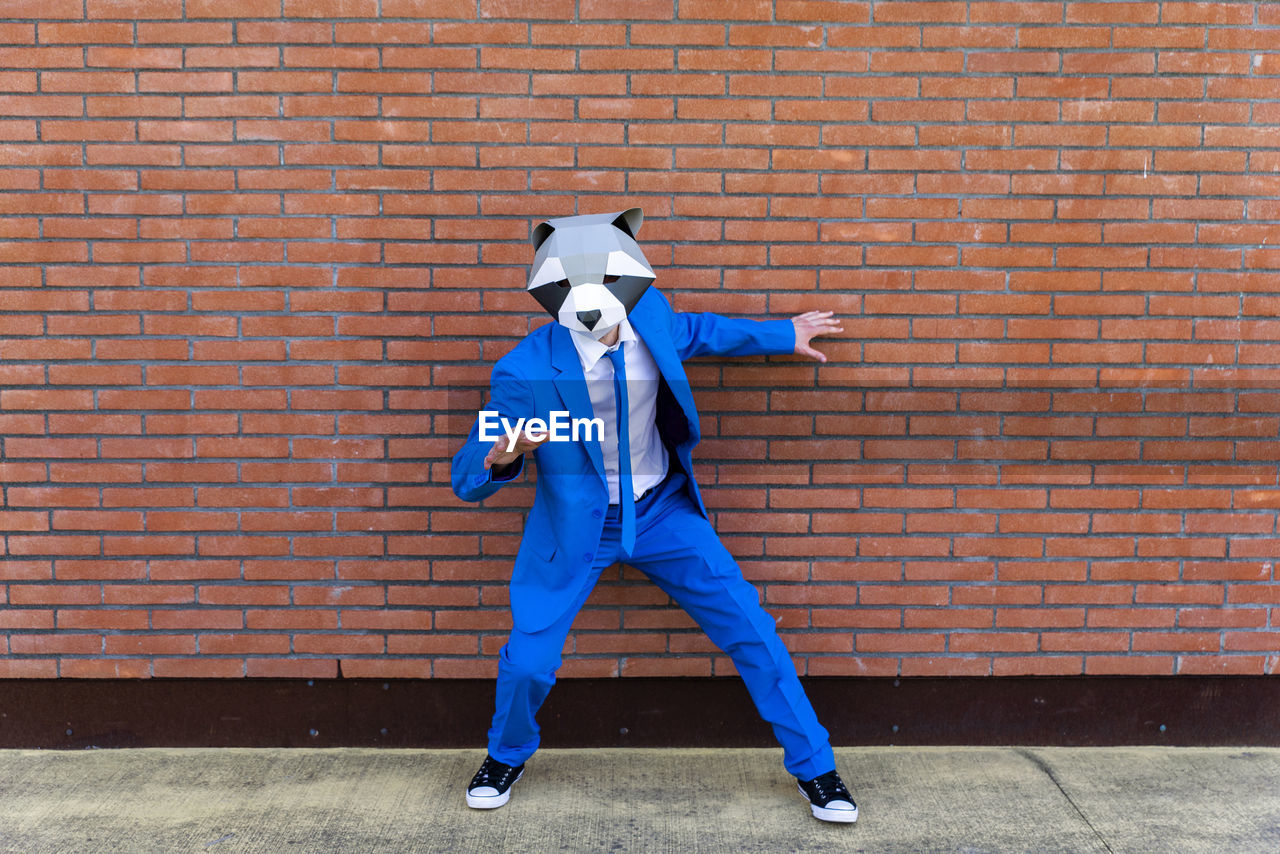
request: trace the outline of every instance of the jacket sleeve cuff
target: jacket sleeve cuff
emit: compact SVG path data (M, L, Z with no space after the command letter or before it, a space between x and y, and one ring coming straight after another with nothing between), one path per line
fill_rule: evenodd
M772 354L789 354L795 352L795 324L789 319L764 321L762 325L766 327L766 345Z
M493 482L500 483L504 483L514 479L519 476L523 469L524 456L523 454L515 460L502 466L495 465L489 469L489 479Z

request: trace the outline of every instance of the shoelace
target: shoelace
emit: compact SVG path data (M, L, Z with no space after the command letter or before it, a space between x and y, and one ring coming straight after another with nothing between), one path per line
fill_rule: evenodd
M827 803L833 800L847 800L852 802L852 797L839 777L835 777L831 794L828 797L823 781L830 780L833 775L824 775L813 780L813 786L823 803Z
M498 763L485 762L475 776L472 781L470 788L474 788L492 781L492 766ZM500 789L506 784L507 780L516 769L511 766L504 766L506 769L498 779L496 788Z

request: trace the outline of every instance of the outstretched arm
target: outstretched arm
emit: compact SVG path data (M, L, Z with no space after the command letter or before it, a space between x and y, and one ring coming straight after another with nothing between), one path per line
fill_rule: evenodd
M811 339L844 331L831 311L810 311L787 320L771 320L763 321L729 318L710 313L671 313L673 338L682 360L702 355L719 355L728 356L795 353L825 363L825 355L811 346Z
M681 360L707 355L728 356L742 356L793 353L795 346L795 328L789 320L760 320L731 318L709 312L697 313L671 312L672 339Z

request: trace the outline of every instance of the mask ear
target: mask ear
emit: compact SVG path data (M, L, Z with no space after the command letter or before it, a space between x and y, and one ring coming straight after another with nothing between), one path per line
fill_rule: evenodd
M613 225L630 236L634 241L643 221L643 214L641 209L637 207L628 210L618 215L613 222Z
M534 228L532 235L532 243L535 250L541 246L552 233L556 229L548 222L543 222Z

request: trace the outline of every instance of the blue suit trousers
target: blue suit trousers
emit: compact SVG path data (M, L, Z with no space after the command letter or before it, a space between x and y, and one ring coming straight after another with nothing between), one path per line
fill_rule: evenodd
M732 659L760 713L770 725L783 748L785 769L802 780L812 779L836 768L826 729L821 726L802 687L789 654L778 635L774 619L759 605L759 596L688 495L685 474L676 471L636 505L636 542L631 556L624 558L619 552L620 527L617 504L611 506L589 577L568 611L545 629L530 634L515 628L500 653L495 713L488 736L488 753L503 764L520 765L536 751L540 738L535 716L554 683L568 629L605 568L621 560L642 571L693 618L713 642Z

